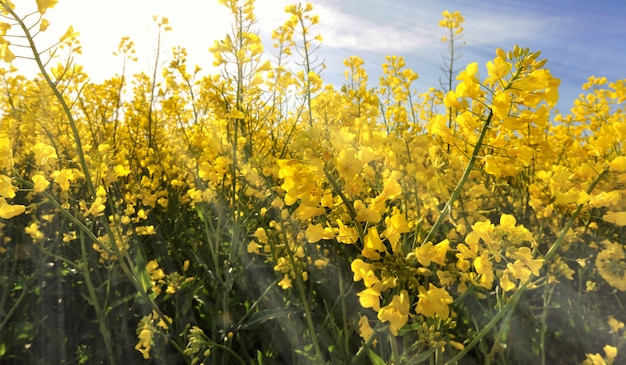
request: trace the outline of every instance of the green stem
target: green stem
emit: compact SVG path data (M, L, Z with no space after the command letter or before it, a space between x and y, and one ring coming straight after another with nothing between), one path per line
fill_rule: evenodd
M112 337L106 321L106 313L102 309L98 301L98 297L90 275L90 269L88 265L88 256L86 248L84 235L81 230L80 237L82 262L80 266L85 282L91 303L95 310L100 330L109 358L110 364L115 365L116 363L116 359L111 342Z
M284 231L285 225L281 222L283 229L281 229L282 234L294 276L296 287L304 308L307 324L317 359L320 361L322 360L322 354L312 317L312 312L305 291L301 273L296 271L297 266L295 256L294 258L294 253L289 246L289 242L285 230Z
M360 223L356 220L357 214L351 201L343 194L342 190L328 170L324 167L324 173L336 194L338 194L342 200L347 209L349 214L357 228L358 233L362 243L365 239L365 234L363 228Z
M246 362L236 353L230 348L226 346L216 343L211 343L211 346L214 347L224 350L226 352L236 359L239 364L246 365Z
M540 329L540 349L541 365L546 365L545 342L545 337L547 329L547 324L546 324L552 295L554 287L547 282L546 281L544 289L543 302L543 307L540 319L541 328Z
M400 357L397 343L397 339L389 330L388 333L388 337L391 348L392 354L392 363L396 364L400 364Z
M241 327L248 318L253 312L262 299L268 294L271 289L275 288L280 279L277 278L269 285L267 287L261 295L253 303L250 307L234 327L236 329L240 329Z
M25 296L27 292L26 282L22 282L22 292L13 305L10 310L6 313L5 317L1 323L0 324L0 332L2 332L4 328L12 317L15 311L17 310ZM5 308L4 307L4 303L0 308L1 309Z
M463 185L465 184L469 177L469 175L473 169L475 162L482 147L484 139L489 129L489 126L493 116L493 111L489 108L489 114L486 119L478 139L474 147L474 149L462 176L457 184L445 206L423 242L426 243L430 241L437 232L439 228L450 212L453 204L459 196L462 190Z
M374 329L372 334L369 338L359 349L355 355L350 362L350 365L357 365L363 363L361 359L365 355L367 350L371 348L376 336L375 334L380 331L383 326L382 322L378 321Z
M349 352L349 346L348 325L348 321L345 290L344 287L344 283L341 265L338 264L337 266L340 296L342 316L343 328L344 347L344 351L347 355Z

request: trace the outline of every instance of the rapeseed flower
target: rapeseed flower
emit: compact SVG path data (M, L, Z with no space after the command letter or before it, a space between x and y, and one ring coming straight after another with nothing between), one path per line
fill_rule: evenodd
M139 341L134 348L142 354L144 359L150 359L150 352L152 345L153 336L154 336L152 329L148 326L145 326L139 330L138 337Z
M450 314L449 304L452 304L453 300L452 296L443 288L436 287L433 283L429 283L429 289L427 290L422 286L419 287L418 301L416 309L416 312L427 317L434 317L435 315L444 320L448 318Z
M602 243L604 244L605 248L598 253L595 263L598 272L603 279L610 285L621 291L626 291L626 269L625 254L622 244L606 241Z
M409 295L406 290L402 290L399 295L394 295L390 303L378 311L378 318L383 322L389 322L389 327L390 331L394 336L398 336L398 330L406 324L408 320L410 306Z
M10 219L21 214L25 212L26 208L24 205L14 205L8 204L4 198L0 197L0 218L5 219Z

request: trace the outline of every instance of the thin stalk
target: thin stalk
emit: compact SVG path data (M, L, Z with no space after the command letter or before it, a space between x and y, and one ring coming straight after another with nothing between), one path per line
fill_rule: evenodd
M390 331L388 333L389 342L391 347L392 355L392 363L397 364L401 363L400 362L400 357L398 348L397 344L397 340L395 336L392 335Z
M267 287L259 297L258 299L254 301L250 307L237 323L234 328L239 329L253 312L262 299L268 294L271 289L275 288L280 279L277 278L269 285Z
M369 338L359 349L355 355L350 362L350 365L357 365L363 363L361 359L365 355L367 350L370 349L375 339L375 333L379 332L383 326L382 322L378 321L374 329L372 334Z
M302 28L303 43L304 55L305 78L305 97L307 104L308 108L309 126L312 127L313 123L312 109L311 96L311 87L310 72L311 70L309 49L307 37L307 29L304 23L304 20L301 16L299 20Z
M223 350L234 358L239 364L246 365L246 363L238 354L228 347L217 343L212 342L214 343L211 343L211 346Z
M106 322L106 314L101 307L98 301L98 297L90 275L90 269L88 265L88 256L85 243L85 238L83 233L81 230L80 236L82 263L80 266L85 282L91 303L96 313L100 331L108 354L109 360L112 365L116 365L116 358L113 351L113 347L111 341L111 333Z
M437 220L424 240L423 243L429 242L435 234L450 212L453 204L459 196L465 183L468 179L469 175L473 169L475 162L482 147L484 139L489 129L489 126L493 116L493 111L489 108L489 114L484 123L480 134L468 163L461 178L457 184L450 197L440 214Z
M545 337L547 329L547 324L546 324L552 295L554 290L554 286L552 286L548 283L546 283L544 289L543 303L543 307L541 315L540 344L540 349L541 365L546 365L545 341Z
M337 265L340 296L342 316L343 328L344 347L344 351L347 355L349 352L349 344L348 327L348 323L347 308L345 298L346 298L344 286L344 283L341 265Z
M22 292L15 302L13 306L11 308L6 314L4 319L3 320L0 324L0 333L4 328L12 317L14 313L20 305L25 296L27 292L27 288L25 283L22 283ZM5 308L4 307L4 303L0 308L1 309Z
M343 194L342 190L337 183L333 177L325 167L324 169L324 173L336 194L338 194L342 200L347 209L349 214L356 226L361 242L364 242L365 238L365 234L363 228L360 223L356 219L357 215L356 211L353 206L352 202Z
M322 354L312 317L312 313L307 296L306 295L302 275L296 271L296 260L294 256L294 252L290 249L288 238L283 228L281 231L294 275L297 290L303 305L305 313L308 328L313 346L316 354L316 358L321 361L322 359Z

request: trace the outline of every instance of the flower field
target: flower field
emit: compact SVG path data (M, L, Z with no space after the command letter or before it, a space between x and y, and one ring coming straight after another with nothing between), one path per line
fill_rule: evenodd
M256 26L253 0L219 0L232 12L232 29L210 48L218 73L206 75L186 63L186 49L176 46L162 68L156 60L154 73L125 74L124 70L101 83L93 83L73 58L82 51L77 33L70 27L56 45L40 44L38 35L49 26L44 14L57 0L36 0L36 13L18 14L10 0L0 0L0 85L0 364L613 364L626 363L626 251L626 81L590 76L568 114L555 113L559 85L539 51L516 46L511 50L495 49L483 75L471 60L455 72L464 19L460 12L444 12L440 24L447 53L441 88L415 90L417 75L399 55L385 58L380 80L369 80L361 57L345 59L345 82L338 87L323 81L324 64L315 55L323 40L314 27L320 20L310 3L286 7L290 19L272 32L272 49L265 49ZM30 58L40 69L38 77L26 78L10 65L15 57ZM124 62L134 62L134 41L123 37L115 54ZM154 18L160 35L170 30L167 18Z

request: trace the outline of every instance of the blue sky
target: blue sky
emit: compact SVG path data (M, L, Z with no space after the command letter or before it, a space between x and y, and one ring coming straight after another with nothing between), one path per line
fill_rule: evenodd
M477 61L481 66L494 57L496 48L511 49L515 44L542 52L552 73L561 80L559 110L566 113L589 75L605 76L611 81L626 77L626 50L623 45L626 38L626 1L595 0L587 1L528 0L523 2L506 0L460 0L446 1L390 0L310 0L322 22L316 27L325 39L319 52L328 67L322 72L325 80L338 86L343 82L343 60L352 55L363 57L373 87L376 83L386 55L399 55L405 58L407 65L420 75L416 87L420 92L439 84L442 51L446 53L446 44L439 40L445 31L438 26L442 10L461 11L465 18L465 45L459 65ZM211 73L211 55L207 48L230 31L230 20L224 7L218 4L216 0L113 0L61 0L47 15L52 24L45 36L56 39L71 23L79 33L84 55L79 59L95 82L100 81L120 71L122 66L112 55L121 37L127 34L135 41L140 59L135 66L135 70L146 70L151 67L156 42L152 14L167 16L175 31L165 39L165 49L180 45L188 48L190 64L198 64ZM269 46L269 32L288 18L283 10L290 0L256 0L256 7L261 35ZM20 66L28 74L28 65Z
M351 0L343 1L319 0L319 4L341 15L336 15L338 21L348 20L345 24L331 26L334 37L326 36L325 53L328 65L338 64L340 59L350 54L360 55L366 62L371 73L377 72L385 54L393 53L404 56L408 66L413 68L421 77L416 86L423 90L430 86L438 86L440 74L439 67L442 63L441 53L446 51L446 45L439 40L444 31L437 26L442 10L459 11L465 16L465 46L462 50L463 56L458 62L463 65L474 61L482 65L494 57L496 48L511 49L515 44L542 52L542 57L548 59L547 68L561 80L559 110L567 112L589 76L605 76L611 81L626 78L626 1L546 1L534 0L521 2L496 0L426 1L396 0L389 1L363 0ZM341 38L358 40L351 44L342 44ZM329 65L329 75L335 68Z

